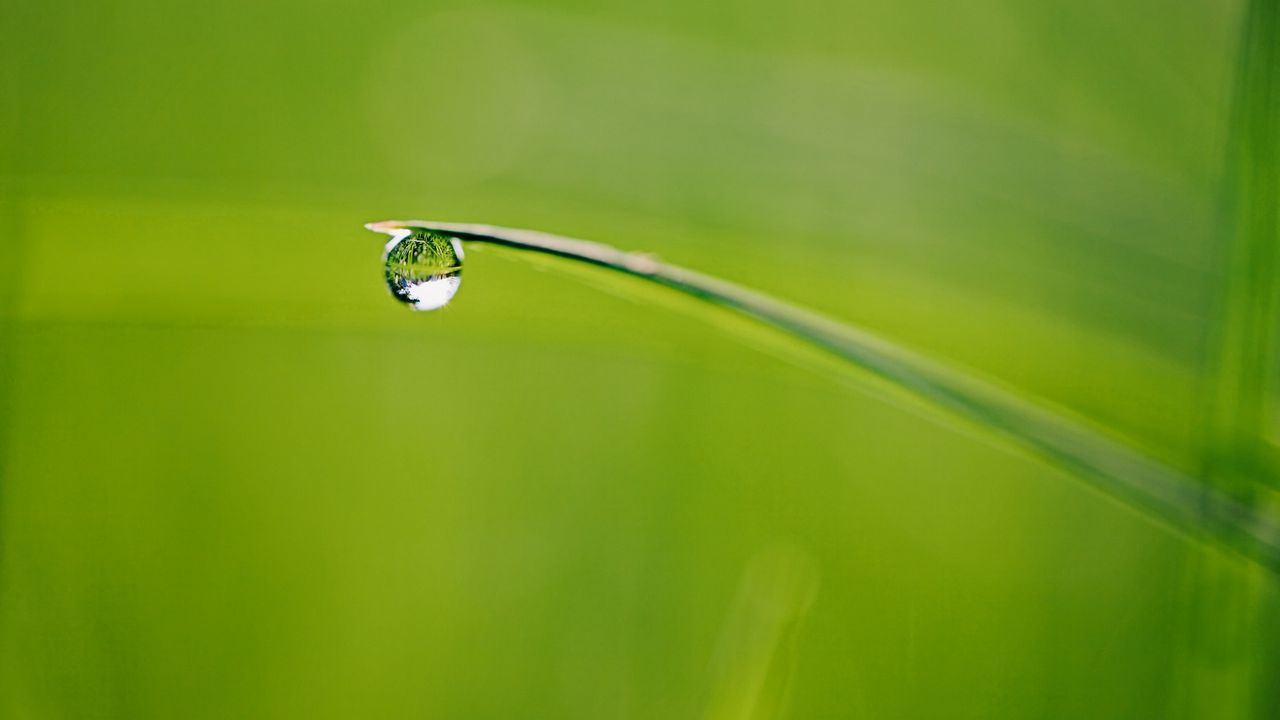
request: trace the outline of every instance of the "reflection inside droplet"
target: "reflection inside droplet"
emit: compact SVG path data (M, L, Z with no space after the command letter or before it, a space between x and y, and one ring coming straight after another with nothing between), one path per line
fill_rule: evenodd
M420 311L435 310L447 304L456 293L460 285L463 255L461 241L423 229L389 222L368 224L368 228L391 236L384 254L385 277L392 296Z

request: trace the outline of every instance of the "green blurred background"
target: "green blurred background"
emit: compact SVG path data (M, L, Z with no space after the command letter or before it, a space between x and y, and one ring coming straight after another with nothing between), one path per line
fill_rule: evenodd
M1279 417L1274 304L1250 302L1274 289L1275 132L1277 9L1271 0L874 2L544 2L0 0L0 717L13 718L443 717L448 718L1280 718L1280 618L1276 576L1156 522L991 435L920 408L720 314L646 294L602 276L580 278L485 251L470 254L460 295L442 312L414 315L389 299L368 221L404 216L531 227L638 249L796 301L1007 387L1250 501L1273 504Z

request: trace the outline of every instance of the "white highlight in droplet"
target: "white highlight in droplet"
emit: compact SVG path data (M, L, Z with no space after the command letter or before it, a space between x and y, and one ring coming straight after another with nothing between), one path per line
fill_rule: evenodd
M412 299L412 308L421 311L428 311L438 309L448 304L460 287L460 276L454 276L433 278L422 282L406 285L403 289L403 293Z

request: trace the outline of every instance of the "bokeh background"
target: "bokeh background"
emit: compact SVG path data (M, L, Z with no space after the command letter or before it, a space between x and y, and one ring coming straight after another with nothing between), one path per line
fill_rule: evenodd
M537 228L641 250L799 302L1019 393L1251 502L1274 503L1278 418L1274 222L1279 13L1271 0L875 2L538 2L1 0L0 30L0 716L11 718L441 717L446 718L1260 718L1280 716L1280 612L1274 574L1163 525L994 436L913 404L740 321L608 279L473 251L456 301L436 314L411 314L388 297L369 221L409 217Z

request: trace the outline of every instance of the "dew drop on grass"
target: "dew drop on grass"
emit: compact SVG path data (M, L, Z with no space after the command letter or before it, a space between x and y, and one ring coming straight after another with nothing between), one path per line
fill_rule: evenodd
M392 295L415 310L426 311L438 309L448 304L459 288L464 254L459 240L419 228L389 226L385 224L376 224L370 228L392 235L384 254L385 277Z

